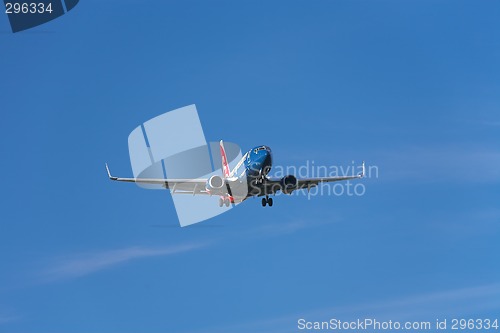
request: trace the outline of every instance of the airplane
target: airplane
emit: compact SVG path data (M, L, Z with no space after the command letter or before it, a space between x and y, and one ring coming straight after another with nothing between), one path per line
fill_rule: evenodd
M362 172L356 175L329 177L306 178L298 179L293 175L288 175L281 178L268 178L272 165L272 152L268 146L258 146L248 150L234 168L230 170L223 142L221 139L220 144L220 151L222 163L222 176L214 175L206 179L164 179L142 178L120 178L111 175L110 170L106 163L106 168L109 179L115 181L149 184L158 184L165 188L170 189L172 194L182 194L219 196L219 205L228 207L232 204L242 202L251 197L262 197L262 206L273 206L273 198L269 197L279 192L290 195L294 191L304 189L308 190L323 183L364 178L365 174L365 164L362 162Z

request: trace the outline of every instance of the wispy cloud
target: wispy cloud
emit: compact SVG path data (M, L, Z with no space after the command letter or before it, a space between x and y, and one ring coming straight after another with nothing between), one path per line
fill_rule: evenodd
M407 148L397 151L381 152L373 159L377 161L380 172L380 180L400 180L405 178L423 181L437 182L448 181L459 181L463 183L474 182L485 182L500 181L500 170L497 165L500 165L500 150L484 147L414 147L412 148Z
M68 279L81 277L107 269L124 263L143 258L174 255L180 253L192 251L212 245L216 245L222 239L214 239L210 242L182 244L166 247L148 247L134 246L120 249L99 251L70 255L51 260L47 267L41 271L41 276L42 282L51 282ZM275 236L297 232L297 231L316 226L321 223L302 220L296 220L281 224L264 225L246 231L244 236L260 237ZM236 237L241 236L240 232L233 236Z
M465 210L460 208L455 209L452 213L448 211L443 214L438 213L428 217L427 219L433 227L435 232L439 232L449 237L457 237L462 240L480 235L488 235L492 236L500 232L500 209L493 207L488 207L472 212L469 206Z
M474 314L480 311L482 311L500 308L500 283L491 284L440 291L418 295L411 295L407 297L379 302L358 305L353 307L337 308L331 309L339 313L341 313L351 317L357 313L368 314L374 314L378 316L382 319L395 316L397 320L408 320L421 317L432 317L441 316Z
M483 121L482 124L487 126L500 127L500 121Z
M16 316L9 315L5 314L0 314L0 325L3 324L18 320L19 318Z
M137 246L120 249L89 253L70 256L58 259L42 272L43 278L47 281L52 281L64 279L80 277L115 266L122 263L137 259L149 257L162 256L167 256L195 250L206 246L208 243L195 243L191 244L185 244L167 247L143 247Z
M266 333L283 333L297 330L297 320L301 318L310 321L327 321L334 317L343 321L367 318L373 318L379 320L408 321L415 320L425 320L432 321L452 316L456 317L480 314L485 311L497 311L500 307L500 283L493 284L447 290L418 295L411 295L406 297L378 302L323 308L261 320L224 327L218 327L211 330L203 329L204 332L211 331L222 333L251 333L255 332Z

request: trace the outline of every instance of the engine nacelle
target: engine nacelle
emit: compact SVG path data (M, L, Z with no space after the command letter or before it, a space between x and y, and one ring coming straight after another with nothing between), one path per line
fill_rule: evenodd
M212 175L207 181L206 185L206 189L211 192L216 192L214 193L220 192L223 188L225 184L225 183L224 179L219 176L215 175Z
M295 190L298 188L298 181L296 177L292 175L288 175L284 177L283 177L280 182L282 192L286 194L290 194Z

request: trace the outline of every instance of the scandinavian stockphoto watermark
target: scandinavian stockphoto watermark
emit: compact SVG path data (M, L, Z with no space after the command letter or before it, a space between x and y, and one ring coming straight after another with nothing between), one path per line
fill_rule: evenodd
M302 165L289 165L285 166L279 165L273 166L272 171L272 176L276 178L281 178L289 175L293 175L298 178L302 179L307 178L320 178L343 177L355 177L363 172L363 166L353 161L347 165L324 165L318 164L313 160L307 160ZM364 182L346 180L346 181L330 183L323 183L304 191L294 191L289 195L305 196L309 199L316 196L363 196L366 192L366 186ZM369 178L379 179L379 167L376 165L366 165L365 169L364 178ZM283 194L280 191L277 195Z

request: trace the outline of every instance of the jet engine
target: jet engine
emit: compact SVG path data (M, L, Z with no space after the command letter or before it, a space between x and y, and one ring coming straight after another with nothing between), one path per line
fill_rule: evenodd
M296 177L292 175L288 175L284 177L283 177L280 182L282 192L286 194L290 194L295 190L298 188L298 181Z
M219 176L215 175L212 175L207 181L206 185L206 189L211 192L220 192L223 188L225 184L225 183L224 179Z

